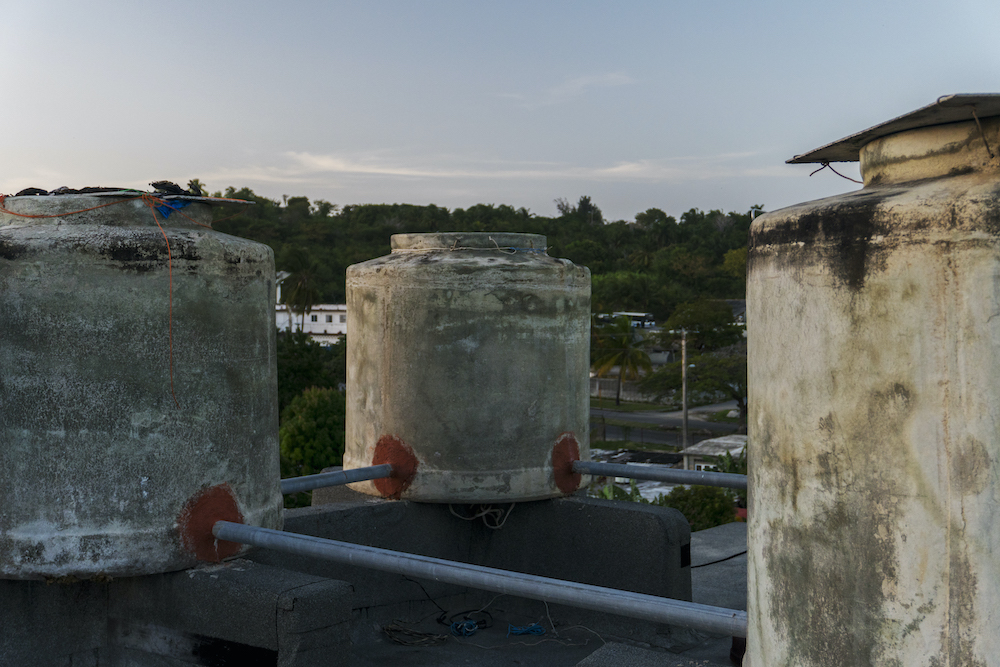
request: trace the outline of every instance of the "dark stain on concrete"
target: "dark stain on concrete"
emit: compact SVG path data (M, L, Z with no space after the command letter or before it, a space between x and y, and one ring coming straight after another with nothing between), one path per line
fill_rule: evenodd
M867 193L862 192L846 201L834 206L809 211L797 218L785 220L767 229L751 229L749 261L752 272L754 263L759 260L754 251L764 245L788 247L802 243L822 249L832 273L853 290L861 290L868 272L882 268L888 249L883 243L872 245L872 237L879 235L885 236L891 231L880 213L881 196L861 196ZM788 256L788 260L809 263L815 262L815 254L808 252Z
M28 251L28 247L25 245L16 243L6 239L0 238L0 259L12 260L16 260L25 255Z
M985 488L988 482L992 464L992 459L985 445L977 439L968 435L958 446L953 463L953 469L959 490L962 495L975 495L981 493Z
M942 629L941 638L942 652L930 663L951 667L987 667L987 663L978 659L975 654L975 641L977 637L973 629L976 618L975 609L975 597L977 589L977 579L965 552L959 545L963 545L964 540L956 540L953 536L949 562L949 589L948 593L949 607L948 626ZM953 530L960 528L956 526Z
M894 581L896 556L892 539L878 539L879 528L886 528L891 519L873 512L870 504L862 500L843 498L812 522L793 526L771 526L771 532L780 538L765 547L765 555L770 578L776 582L789 582L788 587L778 585L772 596L772 607L780 619L787 637L790 659L786 667L809 664L818 667L885 664L877 660L879 639L886 620L883 606L883 581ZM806 589L810 595L799 596Z
M784 635L790 658L782 667L809 665L813 667L839 667L843 665L898 665L884 654L885 629L892 621L885 591L899 586L895 540L900 498L906 496L905 477L898 471L907 464L898 460L906 449L898 441L913 410L912 392L904 383L896 382L870 392L868 400L857 406L853 415L825 416L817 422L823 451L816 456L816 480L828 501L810 508L810 513L800 513L793 503L788 517L769 521L766 532L773 537L764 550L768 579L776 583L770 601L776 628ZM795 460L771 460L768 474L777 476L774 482L794 497L800 481L799 462Z

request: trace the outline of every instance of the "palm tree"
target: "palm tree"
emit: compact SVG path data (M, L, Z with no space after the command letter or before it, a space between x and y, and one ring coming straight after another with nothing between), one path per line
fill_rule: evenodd
M597 351L595 364L598 377L603 377L615 367L619 367L616 405L620 405L622 382L626 380L638 379L640 370L648 372L651 370L651 363L648 353L644 350L645 342L627 317L619 317L613 324L598 329L596 344Z
M304 318L320 298L320 292L317 278L313 267L305 267L296 271L283 282L283 300L289 310L289 318L290 324L294 313L301 313L301 322L300 331L304 330Z
M289 309L289 329L291 330L293 317L296 313L301 315L300 331L304 330L304 318L321 298L319 274L321 267L310 255L307 249L300 246L289 245L282 250L277 263L286 271L291 273L282 280L282 301Z

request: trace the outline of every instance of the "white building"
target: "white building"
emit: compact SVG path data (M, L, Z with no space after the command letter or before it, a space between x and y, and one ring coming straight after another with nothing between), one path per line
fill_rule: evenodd
M286 331L304 331L311 339L324 346L335 344L347 333L347 308L345 304L320 304L313 306L308 314L291 313L285 304L280 303L281 295L281 284L290 274L286 272L277 272L277 290L276 325L279 330Z
M347 332L347 306L342 304L319 304L312 307L311 311L303 317L301 313L293 313L291 330L296 331L303 331L317 342L323 345L331 345L338 342ZM285 331L289 330L289 312L285 304L278 304L276 311L276 324L279 330Z
M747 444L747 435L740 435L734 434L705 440L681 450L685 470L697 470L714 469L715 457L722 456L728 452L732 457L737 457L744 452Z

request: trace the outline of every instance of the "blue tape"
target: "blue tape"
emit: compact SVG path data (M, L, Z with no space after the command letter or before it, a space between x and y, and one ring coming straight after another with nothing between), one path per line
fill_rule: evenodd
M190 202L182 201L164 201L163 205L156 206L155 209L161 214L164 219L167 219L170 215L174 211L188 206Z

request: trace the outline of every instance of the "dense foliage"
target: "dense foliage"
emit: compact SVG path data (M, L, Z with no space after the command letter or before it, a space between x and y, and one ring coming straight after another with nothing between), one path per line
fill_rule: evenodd
M689 210L677 219L654 207L636 215L633 221L606 222L599 208L585 195L574 205L557 199L558 217L541 216L507 205L479 204L466 209L451 210L433 205L367 204L339 207L325 201L292 196L279 201L258 196L249 189L228 188L222 195L256 202L237 216L219 208L215 229L266 243L274 249L278 270L300 273L291 296L315 303L343 303L345 299L345 270L349 265L387 254L391 234L405 232L464 231L504 231L546 234L551 256L564 257L589 267L593 274L593 311L602 312L621 310L652 312L660 322L667 318L679 304L702 296L714 298L743 298L745 287L744 264L751 213Z
M279 332L277 340L277 375L279 410L283 421L286 407L306 389L313 387L340 389L346 381L346 340L342 339L340 343L329 347L324 347L313 341L303 332Z
M652 501L643 498L633 480L630 485L630 489L626 490L613 484L609 484L599 489L597 496L614 500L621 500L674 508L681 512L688 521L692 532L698 531L737 521L733 494L722 488L705 486L676 486L666 494L660 494Z
M324 468L341 464L345 443L344 425L346 406L344 394L336 389L312 387L304 391L292 401L284 411L280 433L280 442L282 477L316 474Z
M320 473L323 468L341 465L345 447L345 426L346 404L344 394L336 389L311 387L295 397L282 413L282 422L279 430L281 473L283 478ZM286 497L286 506L300 506L309 502L310 498L308 494L296 494L300 497Z
M735 401L740 414L739 432L746 432L747 408L747 346L743 327L734 322L732 310L723 301L700 299L679 306L664 324L659 343L664 347L679 351L682 335L687 341L687 385L690 392L714 395ZM676 399L682 387L682 361L676 360L641 378L639 385L642 391L659 399Z

